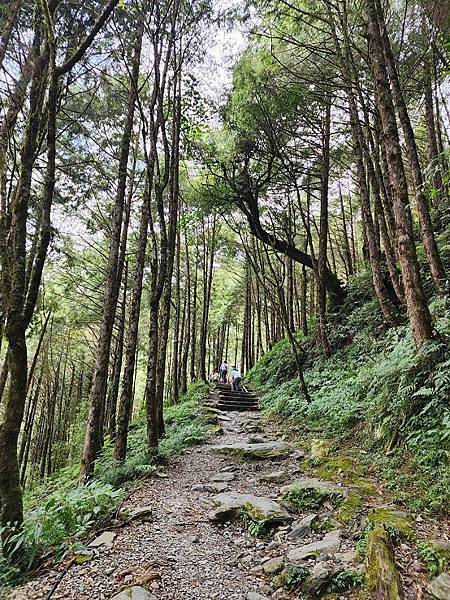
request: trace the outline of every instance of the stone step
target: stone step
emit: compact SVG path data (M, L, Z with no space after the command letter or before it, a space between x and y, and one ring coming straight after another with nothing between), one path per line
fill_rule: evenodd
M251 406L233 405L223 404L219 405L219 406L222 411L228 411L226 412L233 411L241 412L252 411L259 411L259 407L255 405Z
M221 399L223 400L219 400L218 405L223 404L237 405L250 406L258 406L259 404L257 401L239 400Z
M252 397L256 397L256 393L250 392L243 390L235 390L237 391L231 390L219 390L217 393L220 395L228 396L239 395Z
M218 401L221 402L230 402L234 404L258 404L258 398L219 398Z
M223 398L219 397L218 402L234 403L251 404L258 404L258 399L256 398L242 398L238 397L234 398L228 397L230 398Z

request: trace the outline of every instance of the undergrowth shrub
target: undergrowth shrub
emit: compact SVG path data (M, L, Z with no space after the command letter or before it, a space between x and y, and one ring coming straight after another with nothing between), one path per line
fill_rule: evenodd
M15 583L19 577L21 570L18 566L24 563L26 568L31 568L43 550L51 550L56 553L58 559L64 558L71 550L76 540L86 535L96 522L107 515L121 499L123 493L119 490L114 490L111 486L94 481L87 485L77 487L69 491L51 493L44 504L26 511L23 526L20 531L7 535L3 542L2 553L8 556L0 556L0 585L8 585Z
M348 313L344 320L341 314L335 316L327 328L334 348L331 358L325 359L313 345L314 333L302 343L308 354L305 364L305 378L312 400L308 405L304 399L296 376L295 365L288 340L282 340L263 356L247 375L247 380L259 390L264 411L285 417L312 434L360 440L367 450L392 451L389 461L379 461L391 478L390 482L399 500L433 509L442 508L449 499L450 481L450 408L447 401L450 396L450 306L447 299L433 299L430 306L438 336L416 351L409 325L403 325L383 331L382 320L371 296L358 287L367 284L363 276L353 278L346 301ZM420 487L420 497L415 497L409 489L415 477L414 485ZM397 454L401 468L389 470L389 462L394 463ZM356 305L350 310L351 301Z

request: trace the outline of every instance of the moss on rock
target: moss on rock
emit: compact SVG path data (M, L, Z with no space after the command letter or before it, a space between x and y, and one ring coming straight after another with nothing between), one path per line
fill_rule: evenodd
M366 573L366 578L367 586L370 596L374 600L404 600L404 595L399 574L396 567L393 549L389 534L383 525L378 524L368 533L368 550L367 557L368 565Z
M327 439L312 439L311 442L311 458L323 458L328 457L331 450L331 441Z
M348 492L346 488L337 486L329 482L311 478L298 480L288 486L282 488L283 501L293 509L314 508L318 507L327 500L331 502L337 508L347 496Z
M341 504L337 512L336 517L341 523L346 524L354 520L357 516L361 510L363 505L363 498L359 493L355 491L351 491Z
M412 540L416 538L416 533L407 514L403 511L388 507L379 507L369 510L368 515L368 522L373 527L377 525L383 525L394 538Z
M306 567L302 566L288 564L279 575L277 575L273 578L273 582L274 586L278 588L282 587L291 590L300 585L308 578L310 574L308 569Z

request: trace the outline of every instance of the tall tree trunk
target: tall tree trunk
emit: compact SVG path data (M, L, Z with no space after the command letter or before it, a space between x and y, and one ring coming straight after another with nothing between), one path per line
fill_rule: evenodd
M428 57L425 57L423 63L423 76L425 107L425 118L427 134L428 150L428 159L432 170L433 176L434 195L437 204L442 195L443 189L443 183L440 164L437 137L436 130L432 80L431 67Z
M119 257L127 178L128 163L134 119L142 42L143 24L137 33L129 86L127 110L121 142L119 159L117 188L112 219L106 286L102 309L102 314L96 360L89 402L89 412L86 430L80 479L85 482L89 480L93 473L95 460L101 448L103 428L102 417L106 394L109 359L113 325L115 317L123 265L118 264Z
M374 13L381 36L381 40L388 74L392 87L396 106L405 139L405 143L411 167L412 177L415 190L416 203L419 216L420 228L425 252L436 289L441 294L445 292L446 275L442 263L433 230L427 199L424 192L424 186L423 175L413 129L411 123L401 87L396 65L384 19L384 12L380 0L375 0Z
M326 286L327 256L328 224L328 198L330 139L331 113L331 101L328 96L326 100L324 119L323 123L322 146L322 163L320 213L319 246L317 265L317 281L318 319L319 333L323 352L326 357L331 356L331 351L326 330Z
M397 236L398 249L408 313L416 344L419 348L424 342L432 338L433 332L431 318L424 293L415 247L411 214L409 206L408 189L403 164L399 137L395 115L383 53L381 36L378 23L375 0L363 0L368 23L368 31L369 51L372 65L376 95L376 100L380 114L383 129L384 143L386 150L390 181L393 193L393 205Z

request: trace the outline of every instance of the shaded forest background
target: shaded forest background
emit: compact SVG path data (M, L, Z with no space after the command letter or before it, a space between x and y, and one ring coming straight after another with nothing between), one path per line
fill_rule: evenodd
M0 581L9 582L50 543L63 555L74 548L64 539L83 534L116 500L125 481L151 473L158 460L204 438L207 424L197 410L209 377L225 357L240 368L261 393L268 412L292 419L301 432L326 432L371 448L403 501L414 484L421 490L417 500L430 510L443 510L448 499L449 401L450 383L448 273L450 265L449 160L449 14L444 2L261 1L224 8L205 0L91 1L88 8L59 0L1 2L0 243L0 518L3 541ZM231 86L224 77L222 96L213 98L206 90L204 76L215 77L204 55L218 30L245 32L247 45L234 66ZM398 465L410 465L402 474L393 477ZM63 516L56 517L56 507L63 505Z

